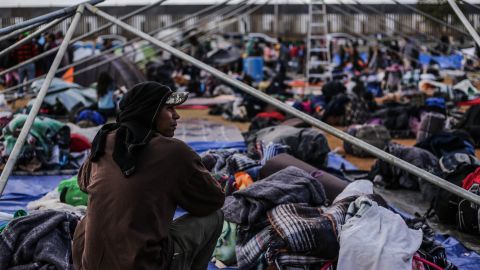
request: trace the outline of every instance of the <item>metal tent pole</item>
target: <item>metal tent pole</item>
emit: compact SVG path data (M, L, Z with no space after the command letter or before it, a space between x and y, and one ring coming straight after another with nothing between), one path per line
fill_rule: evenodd
M20 40L14 44L0 52L0 57L1 57L7 54L12 51L16 48L29 42L30 40L44 32L46 30L61 22L65 18L58 18L41 27L34 32Z
M29 31L34 28L41 26L41 25L45 23L42 22L38 22L40 23L33 24L20 29L18 29L0 37L0 42L11 38L14 37L15 37L24 32Z
M20 67L38 60L54 53L59 49L59 47L55 47L36 56L26 61L19 63L16 65L0 72L0 76L17 69ZM96 29L79 36L75 38L70 41L69 45L74 43L74 42L83 40L83 39L99 32L107 28L112 26L114 24L108 23L103 25ZM148 9L160 4L167 0L162 0L157 2L156 2L147 6L140 8L130 13L120 17L119 20L125 20Z
M69 40L71 39L84 11L84 4L80 4L77 9L71 24L60 46L60 48L46 77L25 122L19 135L0 176L0 195L2 194L6 185L10 175L13 170L20 153L34 121L42 104L55 73L67 49Z
M21 28L35 24L40 23L64 16L71 16L72 13L76 10L79 5L74 5L68 7L57 10L47 14L42 15L26 21L16 24L0 29L0 35L4 35ZM84 3L95 5L104 1L105 0L91 0Z
M186 21L192 17L198 16L200 14L205 13L217 7L222 6L226 4L232 0L227 0L218 5L214 6L210 6L195 13L188 17L185 17L174 22L164 27L158 28L149 32L149 35L152 35L162 30L173 27L177 25ZM65 66L57 70L56 74L65 71L71 67L77 66L91 60L115 51L118 48L112 48L102 52L99 54L90 56ZM19 88L32 83L37 80L44 78L47 75L43 75L27 81L22 84L19 84L3 90L2 93L8 93L13 91ZM201 21L217 16L225 12L229 12L236 7L229 7L227 6L211 14L206 17L201 19ZM119 49L129 45L141 40L141 39L137 37L120 46ZM167 38L172 36L178 31L175 31L164 36L163 38ZM192 29L198 26L193 25L187 29ZM109 25L113 25L110 22ZM241 3L237 4L240 5ZM77 73L74 74L77 75Z
M282 102L237 80L234 79L214 68L205 64L198 60L186 54L123 22L91 5L86 5L88 10L118 25L128 31L144 39L169 52L183 60L189 62L195 66L210 73L214 76L227 83L274 106L287 113L299 118L312 125L343 140L348 142L387 162L404 170L454 194L480 205L480 196L476 195L461 188L443 179L417 167L384 151L333 127Z
M470 3L464 0L460 0L461 3L464 4L468 5L469 6L474 8L475 9L480 10L480 7L475 4Z
M413 27L410 26L404 23L397 19L387 16L386 18L389 20L394 22L413 31L417 34L419 34L424 35L421 33ZM377 9L369 5L366 5L361 3L357 0L353 0L354 3L361 6L375 13L380 15L384 15L384 13L383 13ZM394 28L390 27L384 23L382 24L391 29L395 32L400 33L398 34L405 38L409 36L401 31ZM446 44L448 44L447 43L434 36L423 35L427 38L430 38L439 43ZM425 44L424 44L429 50L430 51L438 54L441 55L442 53L434 48L430 47ZM461 54L465 56L471 57L475 59L479 59L475 56L467 55L466 53L462 52L462 50L458 48L455 49ZM360 12L360 10L352 5L348 7L358 12ZM340 0L338 0L342 5L346 5L345 3ZM421 46L417 44L414 44L418 47L421 48Z
M133 53L135 53L141 48L137 48L134 50L121 55L117 55L109 59L106 59L102 61L74 72L73 76L75 76L83 73L103 65L114 61L122 57L127 56ZM221 22L210 29L206 33L202 33L200 36L204 36L209 34L211 32L217 27L227 25L239 20L239 18L234 18L223 22ZM269 3L269 0L264 3L264 4L254 7L250 10L243 14L250 14L256 11L264 6ZM180 48L183 52L190 44L186 44ZM162 49L156 49L155 54L159 53ZM188 39L189 35L181 39L181 41ZM32 98L38 96L35 94L28 96ZM15 98L11 99L7 99L9 102L16 99ZM61 92L69 89L66 89L59 92ZM59 70L58 69L57 74Z
M403 57L408 58L408 59L421 65L420 61L419 60L412 57L404 54L404 53L397 51L396 51L385 45L381 43L378 43L379 46L401 57ZM353 16L353 14L350 14L343 10L343 9L335 7L336 6L331 6L329 7L333 9L344 15L349 16ZM367 40L371 39L371 38L367 36L360 33L354 32L356 31L351 31L352 34L356 36L360 37Z
M463 13L455 2L454 0L447 0L450 5L456 14L462 22L466 29L467 29L471 36L475 41L478 46L480 46L480 37Z

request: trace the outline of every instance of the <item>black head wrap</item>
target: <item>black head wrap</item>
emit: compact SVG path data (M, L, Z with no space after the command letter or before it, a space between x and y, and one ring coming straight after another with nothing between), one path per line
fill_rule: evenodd
M155 132L155 119L157 114L168 98L173 92L167 87L161 84L154 82L147 82L138 84L125 94L119 105L119 112L117 116L116 123L105 124L96 135L93 141L91 158L94 163L104 154L107 134L116 129L116 135L114 149L112 155L113 159L122 171L126 178L134 173L137 160L140 152L149 142Z

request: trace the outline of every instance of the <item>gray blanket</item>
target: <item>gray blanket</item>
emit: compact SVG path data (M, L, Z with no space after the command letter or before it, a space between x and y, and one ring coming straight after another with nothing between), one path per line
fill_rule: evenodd
M13 270L48 269L67 270L74 269L71 260L72 253L71 242L76 225L78 221L78 217L64 212L49 211L39 213L15 219L9 223L5 229L0 235L0 269L4 270L9 269Z
M296 203L307 203L313 206L318 206L323 205L326 201L326 195L322 184L306 172L296 167L290 166L260 181L254 183L245 189L238 191L227 197L223 208L225 220L248 227L252 225L257 225L259 221L266 218L266 212L276 206L281 204Z

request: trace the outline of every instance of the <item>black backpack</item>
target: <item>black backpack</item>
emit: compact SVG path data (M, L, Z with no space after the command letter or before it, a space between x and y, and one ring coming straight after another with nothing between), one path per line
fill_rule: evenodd
M443 156L439 161L440 167L446 175L444 179L460 187L462 186L462 180L480 166L480 161L473 156L462 153L454 153ZM458 221L459 221L459 217L458 217L461 198L443 189L439 189L435 197L433 204L433 208L440 221L447 224L456 225L460 228ZM466 221L471 219L466 216L468 213L464 211L463 216L461 219ZM461 204L466 207L465 203Z
M467 233L474 234L480 234L480 206L465 199L463 199L458 203L457 221L457 225L459 230ZM480 185L475 184L468 190L475 194L480 196Z
M390 132L382 125L352 125L347 129L347 133L372 145L380 149L384 149L387 144L391 141ZM371 155L363 150L351 144L344 140L344 148L345 152L351 154L355 156L364 157L370 157Z

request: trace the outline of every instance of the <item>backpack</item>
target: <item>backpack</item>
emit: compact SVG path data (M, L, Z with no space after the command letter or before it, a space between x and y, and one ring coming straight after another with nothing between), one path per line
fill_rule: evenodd
M465 199L464 199L459 202L458 207L457 216L457 226L459 230L467 233L474 234L480 234L480 206ZM480 184L475 184L468 190L475 194L480 196Z
M88 200L88 194L83 192L78 185L77 176L74 176L71 178L63 181L59 183L58 190L60 194L60 201L67 204L74 206L87 206Z
M474 156L463 153L452 153L444 156L439 160L439 164L442 171L446 174L444 179L462 188L462 181L471 173L480 166L480 161ZM458 215L459 205L462 200L460 197L443 189L439 189L433 202L433 208L437 216L441 222L454 225L458 220L457 213Z
M75 120L76 124L77 123L81 121L85 121L86 120L91 122L97 126L100 125L102 125L106 123L106 119L105 118L102 114L97 111L88 109L85 109L78 113L78 114Z
M432 135L443 130L445 126L446 117L442 114L434 112L427 112L422 115L420 125L417 134L416 142L420 142Z
M359 97L355 94L338 94L330 100L325 108L325 111L323 115L323 120L331 125L338 125L342 126L354 124L362 124L366 122L370 117L370 115L367 102L362 98Z
M413 134L410 125L411 119L415 118L417 113L415 108L411 106L407 106L395 104L386 104L384 109L381 109L375 112L372 116L372 118L380 118L382 122L381 122L389 131L392 138L410 138Z
M347 129L347 133L372 145L380 149L384 149L391 139L389 131L385 127L381 125L352 125ZM345 152L351 154L355 156L364 157L371 157L371 154L368 153L361 149L356 146L352 145L346 141L344 141L344 148Z

